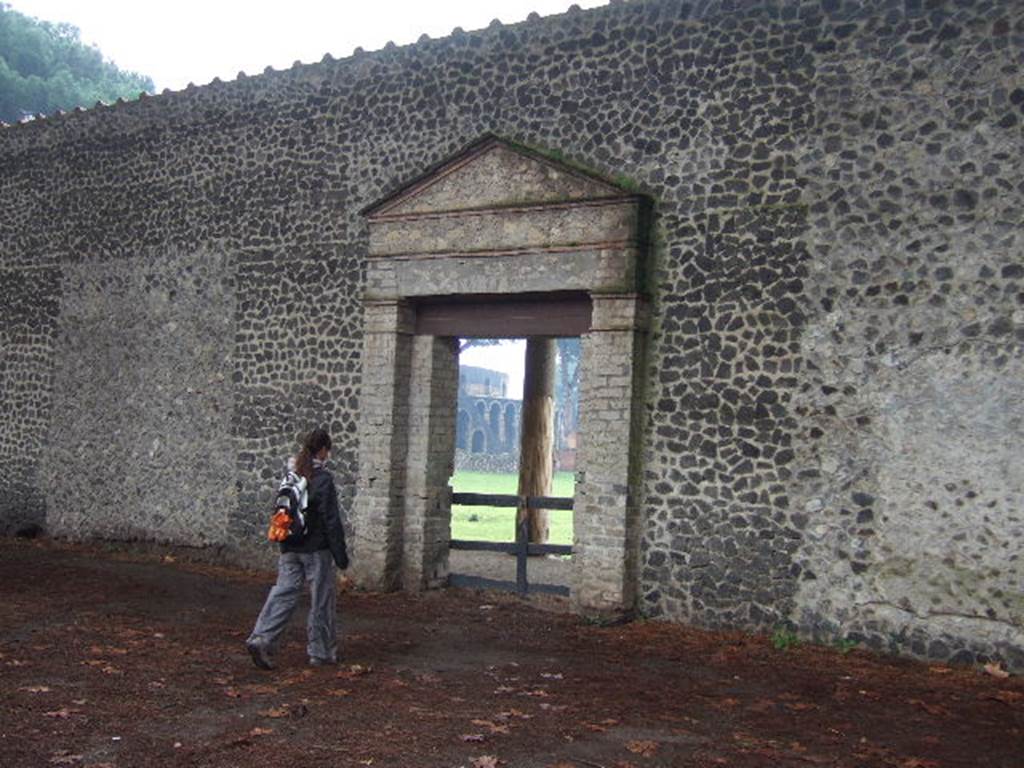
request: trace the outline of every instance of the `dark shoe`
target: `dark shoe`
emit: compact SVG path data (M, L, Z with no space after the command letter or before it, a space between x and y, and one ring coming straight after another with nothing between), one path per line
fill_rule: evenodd
M272 670L274 665L267 648L264 644L254 641L248 641L245 646L249 652L254 664L261 669Z
M309 662L309 666L313 667L334 666L338 663L336 659L329 659L314 657L310 657Z

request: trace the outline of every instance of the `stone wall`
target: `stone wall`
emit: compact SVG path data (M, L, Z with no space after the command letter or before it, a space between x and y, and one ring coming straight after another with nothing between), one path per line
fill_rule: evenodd
M54 351L55 365L47 451L39 469L40 485L46 499L48 530L58 535L120 539L138 538L206 546L225 542L226 510L238 505L230 481L236 460L229 441L232 415L231 360L234 336L234 292L226 274L224 254L201 249L189 254L167 250L133 258L64 267L60 332Z
M504 474L509 473L518 473L519 468L518 463L519 457L518 452L498 453L491 454L487 453L476 454L457 448L455 452L455 466L456 470L476 472Z
M647 410L626 506L635 510L636 558L636 603L645 614L713 626L768 628L785 622L824 639L843 635L902 652L962 660L997 657L1023 667L1021 404L1022 400L1024 160L1024 6L1012 0L786 0L743 3L650 1L555 16L200 88L0 129L0 352L2 356L0 521L5 531L35 520L67 536L138 536L188 544L218 544L232 558L260 548L270 483L300 430L321 422L334 432L336 476L349 497L355 484L367 225L361 209L487 132L502 135L623 179L655 200L654 243L646 278L652 312L645 381L635 382ZM191 517L199 507L216 520L197 536Z

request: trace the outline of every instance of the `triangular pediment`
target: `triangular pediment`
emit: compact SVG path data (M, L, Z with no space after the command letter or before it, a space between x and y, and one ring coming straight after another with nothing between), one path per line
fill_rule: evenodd
M364 211L370 218L427 214L528 205L565 203L621 197L629 195L627 191L593 173L532 150L495 137L488 137L473 144L423 176L407 184Z

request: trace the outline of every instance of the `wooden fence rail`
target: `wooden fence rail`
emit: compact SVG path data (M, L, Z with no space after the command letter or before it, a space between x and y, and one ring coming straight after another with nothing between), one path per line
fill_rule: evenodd
M572 555L572 546L530 543L528 534L529 528L528 521L525 517L516 523L515 542L491 542L472 540L451 539L450 544L451 549L513 553L517 559L515 588L518 594L525 595L530 591L527 576L527 558L532 555ZM524 497L511 494L452 493L452 505L504 507L517 509L524 506L528 509L573 510L573 499L565 497L532 496ZM453 574L455 586L482 587L511 586L511 584L494 580ZM568 595L568 587L557 585L537 585L534 590Z

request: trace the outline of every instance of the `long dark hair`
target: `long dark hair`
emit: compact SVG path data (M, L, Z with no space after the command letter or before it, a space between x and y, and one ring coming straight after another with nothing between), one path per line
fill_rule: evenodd
M312 478L313 470L312 458L324 448L330 450L332 446L331 438L327 431L321 428L316 428L304 437L301 448L296 457L296 471L308 481Z

